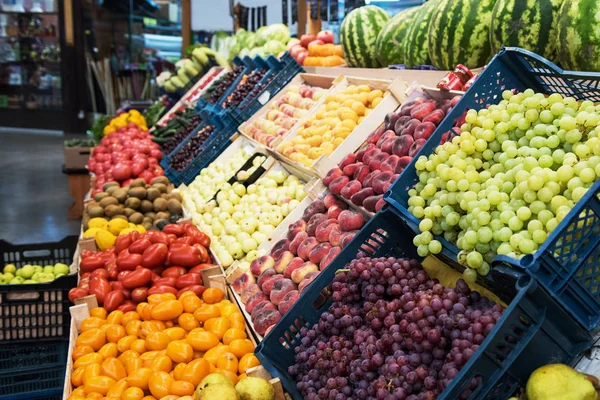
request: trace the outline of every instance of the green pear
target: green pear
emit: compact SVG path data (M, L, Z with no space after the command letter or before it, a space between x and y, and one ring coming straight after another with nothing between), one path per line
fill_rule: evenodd
M245 377L236 384L235 388L239 395L241 400L273 400L275 397L274 389L270 382L264 379L255 377Z
M39 282L50 282L54 280L54 276L53 273L42 273L39 278Z
M35 273L34 273L30 279L31 279L37 282L40 282L40 275L43 273L37 272Z
M24 281L23 280L23 284L36 284L39 282L29 279Z
M566 365L560 364L549 364L539 368L532 373L526 385L526 392L528 400L544 400L549 399L572 400L597 400L597 393L594 384L590 381L586 375L578 372Z
M33 275L35 272L34 267L30 265L25 265L20 269L21 273L20 277L24 278L25 279L30 279Z
M6 284L10 281L9 280L8 281L5 274L0 274L0 284Z
M67 275L69 274L70 270L69 266L65 264L60 263L56 263L54 267L54 273L57 277L58 274Z
M16 266L13 264L8 264L4 267L3 272L6 273L10 273L14 275L16 271Z
M43 272L45 273L49 273L54 274L54 267L50 265L43 267Z
M9 272L5 273L4 274L5 278L7 281L7 282L13 279L16 276L12 273Z
M217 384L213 384L205 387L198 387L195 393L195 400L213 400L217 399L222 400L239 400L238 394L230 381L229 384L221 383Z
M25 279L19 276L18 276L14 278L8 283L13 284L21 284L23 283Z
M204 388L211 385L222 384L228 385L232 387L234 386L232 382L225 376L223 374L217 373L213 373L208 375L202 380L198 386L200 388Z
M31 266L33 267L35 272L41 272L39 273L43 272L43 267L39 265L33 265L35 266Z

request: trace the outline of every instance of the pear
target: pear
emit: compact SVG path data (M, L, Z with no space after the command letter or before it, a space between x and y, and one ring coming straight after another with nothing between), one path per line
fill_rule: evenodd
M239 400L238 394L231 384L219 383L221 384L212 384L203 388L199 386L195 393L195 400Z
M238 382L235 387L236 390L239 395L241 400L272 400L275 398L274 389L270 382L262 378L250 377L246 377Z
M539 368L532 373L526 385L526 392L528 400L597 400L598 396L593 384L586 375L578 372L566 365L562 364L549 364Z
M198 388L204 388L213 385L221 384L226 385L232 387L234 386L232 382L224 375L219 373L213 373L208 375L202 380L198 386Z

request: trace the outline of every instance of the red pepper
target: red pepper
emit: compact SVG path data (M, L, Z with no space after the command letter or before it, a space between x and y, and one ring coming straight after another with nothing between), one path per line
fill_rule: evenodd
M186 236L184 236L179 238L170 246L172 246L177 243L183 243L181 244L191 245L195 243L194 238L192 237Z
M134 270L137 266L141 265L142 259L142 254L132 254L128 251L124 251L117 257L116 264L119 271L128 270Z
M69 299L73 304L76 298L77 299L89 295L89 293L87 289L76 287L78 288L74 288L70 289L68 296Z
M143 252L141 264L145 267L150 269L161 266L165 263L168 255L169 249L166 244L160 243L154 243Z
M156 294L171 293L175 295L178 291L174 287L166 286L154 286L148 290L148 295Z
M122 271L118 273L117 278L118 281L122 281L127 275L133 271Z
M152 271L146 268L142 268L134 271L129 274L123 279L121 281L124 288L129 289L134 289L138 287L141 287L149 285L152 279Z
M110 284L106 279L100 278L91 278L89 285L89 293L96 296L99 305L103 305L105 297L111 290Z
M200 256L201 262L205 263L209 261L209 257L208 252L206 247L201 244L197 243L196 243L192 246L196 248L200 251Z
M185 232L185 230L184 226L177 224L168 224L163 228L163 232L167 234L173 234L177 236L177 237L181 237Z
M135 289L134 289L131 294L131 298L134 302L138 303L143 302L147 300L148 292L148 288L146 287L140 287Z
M167 234L168 239L169 241L169 245L173 243L178 239L176 235L172 234Z
M136 309L136 305L133 301L129 300L126 300L116 309L121 311L124 313L137 310Z
M207 263L201 263L203 264L199 264L188 270L189 273L196 273L200 274L202 270L209 268L215 267L217 265L213 264Z
M177 279L178 278L172 277L163 277L153 282L153 285L156 286L170 286L175 287L175 286Z
M198 264L206 261L202 256L200 249L192 246L182 245L182 247L175 249L171 249L169 256L169 263L172 265L180 265L184 267L192 267Z
M152 243L149 239L145 238L140 238L132 243L129 247L129 252L133 254L142 254L148 247L152 245Z
M201 285L192 285L183 288L178 291L176 295L178 299L183 293L187 291L191 291L195 293L197 296L201 296L205 289L205 287Z
M84 273L87 272L91 272L99 268L103 268L104 266L105 261L99 257L95 256L89 256L88 258L82 259L79 266L80 272Z
M129 247L133 242L132 238L128 235L121 235L119 236L118 236L115 242L115 251L118 255L119 254L123 251L129 248Z
M183 267L177 266L173 266L164 270L162 274L160 275L163 277L172 277L176 278L186 273L186 269ZM194 271L189 271L192 272L196 272Z
M175 287L178 289L181 289L185 287L195 285L199 285L202 283L202 279L200 274L194 273L189 273L184 275L183 275L176 279Z
M121 290L113 290L106 294L104 301L104 308L109 312L110 312L116 309L125 301L125 297Z
M165 233L157 231L148 231L146 234L148 235L148 239L153 243L163 243L166 245L170 244L169 243L169 239L167 235Z
M205 247L209 247L211 242L209 236L197 230L198 231L188 235L190 237L194 240L194 243L196 243L200 244Z

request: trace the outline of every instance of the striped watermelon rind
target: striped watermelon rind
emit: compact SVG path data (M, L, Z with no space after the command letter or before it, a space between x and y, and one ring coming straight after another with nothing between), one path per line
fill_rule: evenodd
M509 47L521 47L541 55L550 60L556 60L558 31L556 22L563 0L497 0L493 11L490 29L490 40L492 53L496 53L504 46Z
M458 64L463 64L470 68L476 68L485 65L491 57L489 32L495 0L441 0L437 6L429 26L429 53L432 65L442 69L453 69Z
M408 68L420 65L427 65L431 64L429 53L428 44L429 35L428 32L431 19L439 2L438 0L430 0L419 8L417 14L413 17L411 25L406 34L402 47L402 53L405 62Z
M404 64L405 62L402 52L403 48L403 43L406 38L406 34L412 23L415 14L421 8L417 7L413 7L402 11L390 19L384 26L377 38L375 46L378 60L382 66L387 66L393 64Z
M597 0L565 0L561 8L558 18L558 59L564 68L583 71L600 71L600 2Z
M345 59L350 67L376 68L381 66L376 56L376 48L375 43L378 35L390 18L384 10L379 7L370 5L357 8L351 11L343 20L340 29L340 39Z

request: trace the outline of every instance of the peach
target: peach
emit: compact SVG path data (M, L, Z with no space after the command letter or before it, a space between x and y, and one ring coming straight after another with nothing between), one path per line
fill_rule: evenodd
M435 130L436 126L434 123L430 122L422 122L422 123L418 125L415 129L413 136L414 140L423 139L427 139L432 135Z
M402 116L409 116L413 108L417 107L418 105L423 104L426 100L426 99L422 97L418 97L413 100L408 102L405 102L402 106L400 112Z
M393 175L393 173L389 171L383 171L378 174L378 175L374 177L372 187L375 193L378 194L383 194L385 191L384 187Z
M309 237L307 233L305 232L299 232L290 244L289 249L290 252L297 255L297 250L299 246L303 241Z
M274 269L278 274L282 274L287 266L294 257L294 254L290 251L289 250L281 253L281 254L278 259L277 257L274 267Z
M320 242L324 242L328 241L329 235L334 226L338 224L338 219L327 219L318 225L315 231L315 238ZM344 210L340 215L344 212L349 210Z
M237 277L231 285L233 289L236 293L241 294L243 290L247 288L251 285L255 283L256 283L254 276L250 273L246 272Z
M376 143L382 135L386 130L386 128L382 127L379 128L375 130L371 133L369 135L367 138L367 142L370 143Z
M352 180L347 183L341 191L340 195L345 198L348 199L354 194L361 190L362 186L360 182L356 180Z
M421 121L428 115L436 109L437 103L435 100L429 100L413 108L410 113L411 118L417 119L417 120Z
M352 203L358 206L361 206L366 198L375 194L371 187L368 187L363 189L351 197L350 200Z
M358 181L362 184L366 176L371 172L370 168L366 165L362 165L362 166L358 168L355 172L353 176L353 179Z
M378 171L371 171L365 178L362 183L363 187L364 188L371 187L373 178L380 172Z
M339 168L343 170L346 166L352 164L356 162L356 155L352 153L350 153L338 164Z
M376 146L383 151L385 151L382 147L383 143L387 141L388 139L392 139L396 137L397 136L395 132L393 130L389 130L385 132L384 133L376 143Z
M443 102L440 105L441 109L437 109L432 112L423 119L422 122L430 122L437 126L442 122L446 115L446 113L443 108L451 108L450 107L449 103L446 107L444 107Z
M398 173L402 172L405 167L412 161L412 157L410 156L404 156L406 157L401 157L396 167L395 173Z
M294 283L299 284L304 278L308 273L313 272L319 271L319 270L318 266L311 262L306 262L303 264L293 272L291 278Z
M419 139L414 142L409 151L409 154L407 154L411 157L414 157L419 151L426 141L426 139Z
M369 143L366 147L362 149L355 153L357 161L359 161L363 162L363 158L366 152L376 147L374 143Z
M249 313L251 313L255 306L256 306L263 301L268 300L268 299L267 295L261 292L259 292L250 297L245 304L245 310Z
M343 187L351 180L346 176L344 175L332 181L328 186L331 193L338 195L340 194Z
M397 135L401 135L404 129L408 123L412 118L410 116L406 115L407 116L401 116L396 122L394 127L394 131L395 131Z
M256 284L252 284L241 292L240 297L243 303L246 303L251 296L257 293L261 293L260 287Z
M380 149L384 152L388 154L392 154L392 150L394 142L396 137L392 138L388 138L379 145Z
M366 150L362 160L363 164L368 165L370 162L372 158L381 153L381 151L379 148L375 147L372 148L368 150L367 151Z
M397 120L402 116L399 112L391 112L386 115L384 121L384 126L386 130L394 129L395 124Z
M301 292L318 276L320 271L316 271L318 272L312 272L306 275L304 279L302 280L298 286L298 291Z
M298 290L294 290L287 292L279 304L278 307L279 312L284 316L298 299L299 298L299 294Z
M392 154L400 157L407 156L409 152L411 147L415 140L412 136L404 134L394 139L392 149Z
M327 254L332 247L331 243L326 242L322 242L313 248L309 254L309 260L315 264L319 264L321 261Z
M296 257L290 261L283 273L284 277L287 278L291 278L291 276L295 269L299 268L304 262L303 258L297 257Z
M391 155L381 166L381 171L388 171L393 172L400 158L399 156L395 155Z
M328 219L327 214L315 214L310 220L307 226L307 228L306 232L309 236L310 237L315 235L316 228L319 224Z
M273 267L276 261L270 256L266 255L257 258L251 262L250 267L250 272L256 277L258 277L266 270Z
M266 333L267 329L275 325L280 320L282 316L278 310L265 310L257 315L253 322L255 330L258 334L263 335Z
M302 242L298 248L298 256L306 261L307 259L308 261L308 256L313 247L314 247L319 243L317 239L313 237L309 237Z
M404 129L398 134L401 135L408 135L413 136L414 132L416 128L421 122L420 120L416 119L411 119L406 125Z
M265 300L256 305L251 313L251 320L254 321L259 314L263 311L270 310L277 310L277 306L268 300Z
M340 245L342 248L346 246L347 244L351 242L358 232L358 230L355 231L345 232L342 236L341 240Z
M375 208L376 212L380 211L382 207L386 204L387 204L385 200L382 198L380 199L379 199L375 206Z
M450 106L452 107L456 106L461 99L462 96L460 95L456 95L451 99L451 103Z
M375 212L375 208L376 204L383 196L382 194L377 194L379 195L373 195L368 197L363 200L362 206L367 210L373 212Z
M324 204L322 200L318 199L317 199L308 205L303 214L302 219L306 221L309 221L312 216L316 214L323 213L326 211L325 205Z
M273 304L278 306L287 293L296 289L296 284L290 279L284 278L276 281L271 290L270 295L270 299Z
M270 278L272 276L276 275L277 273L274 268L269 268L263 272L257 280L257 282L256 282L261 289L262 290L263 285L266 279Z
M269 334L269 332L275 328L276 324L269 326L265 331L264 335L262 336L265 336Z
M355 162L357 163L350 164L344 167L343 170L344 175L349 176L353 176L354 172L361 166L364 164L361 162Z
M290 224L288 228L287 239L291 241L296 237L298 233L307 231L306 230L307 222L302 219L300 219L294 223ZM289 250L289 246L288 244L288 248Z
M363 216L359 213L353 210L344 210L338 218L338 222L340 227L342 231L346 232L354 230L359 229L364 225L364 220Z
M272 249L271 248L270 254L274 259L278 259L283 252L288 251L291 240L287 238L284 238L275 243L275 244Z
M342 168L335 167L329 171L323 179L323 184L327 186L334 180L344 175L341 169Z
M320 260L319 267L322 272L335 258L341 251L341 247L338 246L330 247L330 248L326 255ZM345 237L346 237L350 236L345 234L344 233Z
M337 218L342 211L348 207L344 208L343 208L337 205L333 205L327 209L327 215L328 219L337 219Z
M261 287L263 293L269 296L273 287L274 284L279 280L285 279L284 278L282 274L276 274L266 279Z
M380 170L381 166L381 165L389 156L387 153L381 152L380 153L376 155L371 158L368 165L371 170Z
M335 225L330 232L329 236L328 241L332 246L336 246L340 244L339 243L341 238L342 231L338 224L335 224Z

